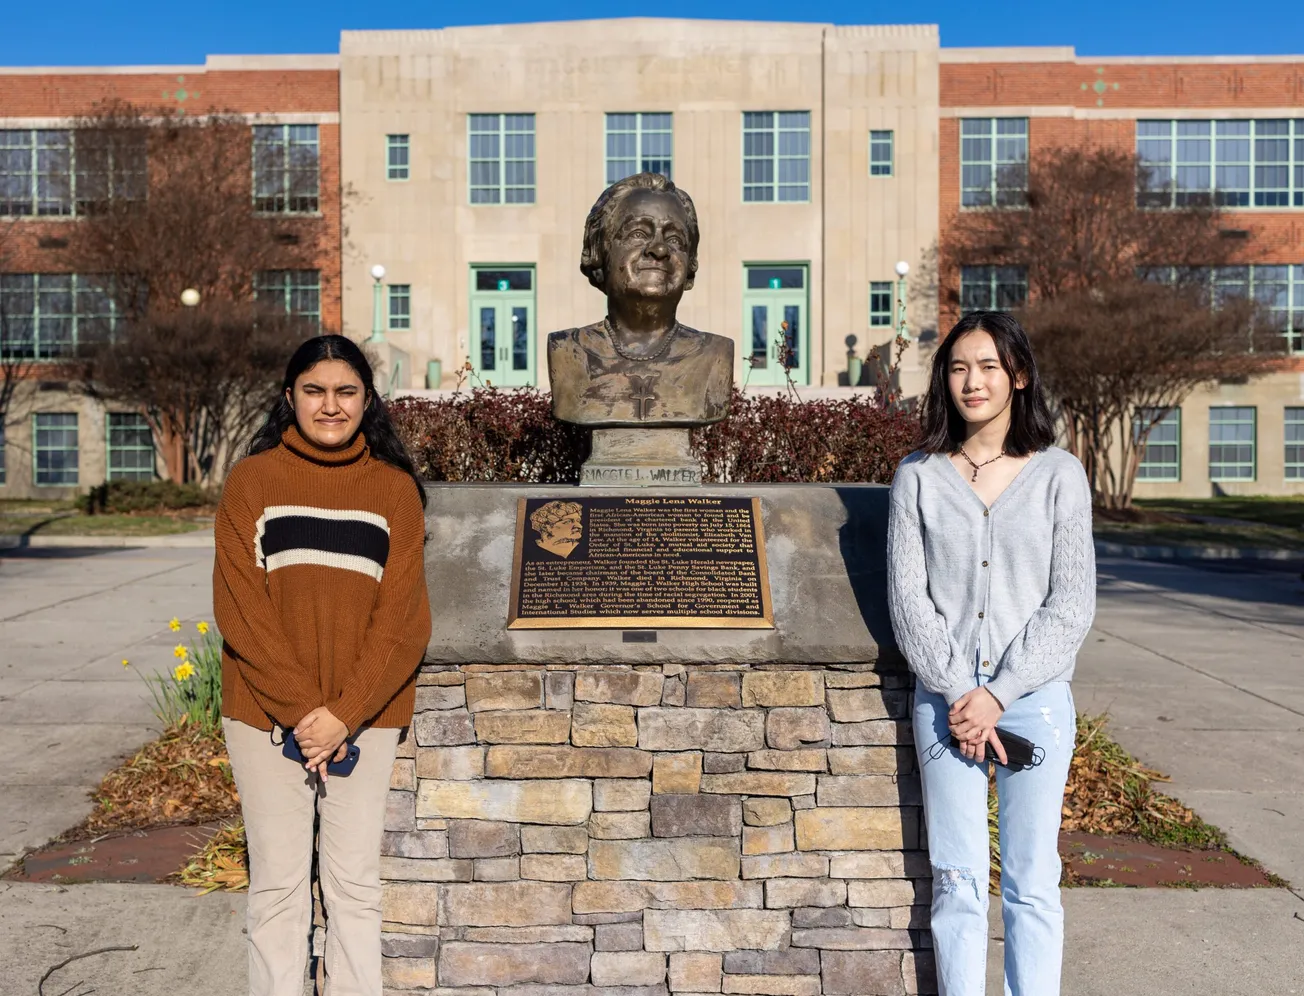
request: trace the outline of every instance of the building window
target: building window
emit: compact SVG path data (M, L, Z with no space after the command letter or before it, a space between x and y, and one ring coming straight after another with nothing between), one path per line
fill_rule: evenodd
M318 125L255 125L253 144L254 198L256 211L277 214L316 213L319 209L320 163Z
M320 272L316 270L279 270L258 272L255 279L255 294L257 300L265 302L274 309L305 320L315 329L320 327Z
M607 186L639 172L659 173L672 179L672 154L673 148L672 113L607 113L606 117L605 150L605 173Z
M870 131L870 176L892 176L894 171L894 157L893 153L894 139L894 132L890 130Z
M388 326L390 330L407 330L411 328L411 285L399 285L395 284L388 287Z
M410 151L409 134L389 134L387 138L387 179L391 181L404 181L409 179L410 171Z
M979 310L1007 311L1022 306L1027 299L1027 273L1025 267L971 266L962 266L960 286L961 309L963 313Z
M1304 407L1286 407L1284 423L1285 453L1285 480L1304 480Z
M1140 456L1137 475L1137 480L1164 481L1175 482L1180 480L1180 408L1171 408L1166 410L1144 409L1138 413L1134 422L1134 441L1139 439L1142 431L1149 425L1150 430Z
M1250 298L1258 304L1272 331L1281 336L1286 351L1292 354L1304 353L1304 264L1289 265L1255 265L1200 268L1163 267L1145 269L1143 276L1159 282L1193 284L1203 287L1214 307L1232 298Z
M1304 207L1304 119L1281 119L1241 120L1139 120L1136 124L1136 152L1142 174L1138 183L1138 206L1159 208L1212 203L1234 208L1267 208Z
M78 133L71 130L0 129L0 216L68 216L87 213L111 199L143 200L146 192L145 140L143 133L90 130Z
M74 274L34 274L0 273L0 357L7 359L54 359L76 355L81 346L106 340L115 328L120 317L118 306L108 288L109 278Z
M39 486L53 486L78 485L79 478L78 414L74 413L39 413L34 415L34 448L35 484Z
M748 202L804 202L810 200L810 111L766 111L762 112L743 112L743 201Z
M534 204L536 196L535 114L470 114L469 119L469 166L470 204Z
M107 420L108 444L107 480L153 480L155 476L155 452L152 431L144 415L137 413L108 413Z
M1209 414L1210 425L1209 468L1210 480L1215 482L1250 481L1255 480L1256 411L1255 407L1211 407Z
M892 325L893 311L893 284L889 281L876 281L870 283L869 306L869 326L874 327L887 327Z
M1020 207L1026 203L1028 148L1028 118L979 118L961 120L961 205L968 208L1003 207Z

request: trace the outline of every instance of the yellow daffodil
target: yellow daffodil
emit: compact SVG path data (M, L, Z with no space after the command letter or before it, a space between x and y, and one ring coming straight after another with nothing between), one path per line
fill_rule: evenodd
M130 663L129 660L124 658L121 662L122 667L125 669L130 667Z
M205 621L201 621L196 624L197 631L202 635L208 634L209 629L209 624Z
M173 672L174 678L178 681L185 681L195 674L197 669L187 660L177 666Z
M181 628L181 624L179 618L173 617L168 624L169 629L173 632L178 632Z
M182 644L179 644L174 647L173 653L178 659L182 659L186 657L188 653L186 646Z

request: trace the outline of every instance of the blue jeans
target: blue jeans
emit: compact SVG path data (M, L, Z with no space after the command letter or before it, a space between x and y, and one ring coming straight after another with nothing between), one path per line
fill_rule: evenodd
M1024 737L1045 752L1041 765L1015 772L996 765L999 812L1002 911L1005 930L1004 996L1058 996L1060 990L1064 916L1059 893L1061 866L1057 848L1063 795L1075 740L1076 718L1069 682L1052 682L1012 703L999 721L1000 728ZM949 746L948 707L944 698L917 685L913 717L915 741L921 767L928 844L933 874L931 924L940 996L982 996L985 990L989 862L988 803L988 763L970 762Z

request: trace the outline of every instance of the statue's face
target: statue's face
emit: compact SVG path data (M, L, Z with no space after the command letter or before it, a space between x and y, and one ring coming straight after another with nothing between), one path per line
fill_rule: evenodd
M640 190L626 196L613 222L607 250L607 295L615 297L638 297L661 298L682 295L688 278L689 240L687 216L677 197L664 191Z

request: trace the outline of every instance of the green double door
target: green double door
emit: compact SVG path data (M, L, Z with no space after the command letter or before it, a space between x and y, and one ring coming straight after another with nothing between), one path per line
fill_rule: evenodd
M799 385L810 384L807 270L806 265L747 265L745 269L743 348L744 379L751 385L783 385L790 378Z
M470 304L470 358L480 380L502 387L531 386L536 383L536 341L534 269L530 267L477 266L472 268Z

